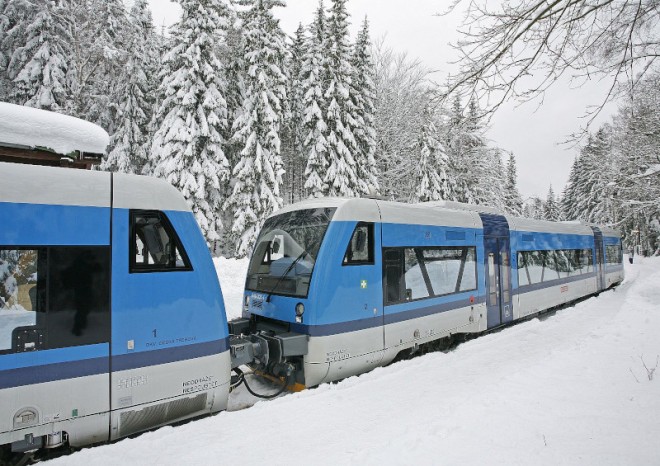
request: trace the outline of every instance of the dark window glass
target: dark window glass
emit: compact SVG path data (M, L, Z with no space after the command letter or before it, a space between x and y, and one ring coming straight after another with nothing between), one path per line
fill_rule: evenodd
M373 223L367 223L361 222L357 224L347 248L343 261L343 265L355 265L374 264L374 242L373 235L374 227Z
M291 296L306 297L317 256L327 229L336 209L332 208L320 208L318 209L307 209L284 213L267 219L258 237L250 262L246 283L246 288L250 290Z
M622 252L621 248L619 244L614 244L612 245L606 245L606 263L609 265L622 264Z
M146 272L192 270L189 260L175 231L164 213L155 211L131 211L131 217L130 272Z
M519 286L524 286L543 282L547 282L562 278L589 273L593 272L593 267L592 250L588 249L581 249L577 250L530 251L518 251L518 276Z
M47 247L18 249L0 248L0 352L21 352L109 342L110 335L110 247Z
M388 281L385 292L386 303L390 303L434 297L476 289L476 247L437 247L435 248L384 248L384 256L385 276ZM395 291L395 270L401 270L402 275L398 280Z

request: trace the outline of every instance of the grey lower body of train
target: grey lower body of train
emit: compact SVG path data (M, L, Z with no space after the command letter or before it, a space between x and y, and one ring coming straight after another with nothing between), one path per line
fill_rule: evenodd
M413 354L427 344L450 339L458 335L475 336L488 330L486 303L479 303L420 317L360 330L324 336L311 336L293 333L284 328L279 334L272 322L257 321L256 325L248 319L239 319L230 323L231 332L235 335L232 341L232 368L245 363L254 369L286 379L290 386L297 384L310 387L360 374L390 363L401 354ZM528 318L548 310L567 305L599 293L598 282L595 275L584 279L553 285L530 291L514 290L512 304L513 322ZM605 273L605 288L612 288L623 281L623 270ZM261 335L267 335L266 339L262 340Z
M46 448L54 448L67 444L72 447L81 447L115 440L161 426L225 410L227 406L230 381L230 362L229 351L218 354L128 370L52 381L3 389L0 394L0 446L17 453Z

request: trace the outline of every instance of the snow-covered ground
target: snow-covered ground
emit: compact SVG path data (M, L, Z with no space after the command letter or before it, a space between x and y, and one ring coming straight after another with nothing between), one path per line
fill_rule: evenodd
M167 427L107 446L88 449L48 464L82 465L285 464L293 462L311 464L368 464L637 465L660 464L660 370L651 377L660 355L660 259L637 259L633 266L626 265L627 280L619 288L542 319L535 319L463 344L448 353L434 353L314 389L255 404L252 408L227 412L177 427ZM230 317L239 315L246 261L216 260ZM236 397L246 398L245 392L232 394L234 406Z

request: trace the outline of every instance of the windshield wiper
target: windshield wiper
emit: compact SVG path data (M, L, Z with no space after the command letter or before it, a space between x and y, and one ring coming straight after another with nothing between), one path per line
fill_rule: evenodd
M270 302L271 294L276 290L283 279L304 256L310 254L304 249L300 254L287 268L267 294L266 302Z

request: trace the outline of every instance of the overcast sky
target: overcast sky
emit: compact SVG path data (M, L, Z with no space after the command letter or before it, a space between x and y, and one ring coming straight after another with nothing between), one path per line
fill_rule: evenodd
M578 130L584 123L583 116L588 105L599 104L606 92L608 83L593 83L571 90L566 84L551 90L540 107L534 103L528 103L521 106L514 102L509 103L499 110L492 120L487 135L494 145L514 153L518 165L519 188L524 198L535 195L545 199L550 183L557 195L563 189L578 149L560 144L570 134ZM463 18L459 11L445 17L434 16L446 2L427 0L349 0L348 7L351 18L353 39L365 16L369 18L372 41L385 36L385 45L399 52L407 52L410 57L421 59L426 66L437 71L432 78L437 82L443 82L446 75L453 68L449 63L455 60L456 54L448 44L458 38L457 30ZM319 3L315 0L286 0L287 7L276 9L275 14L280 18L282 27L286 33L293 34L299 23L306 25L312 21L313 13ZM179 5L169 0L149 0L156 25L170 25L178 20L180 12ZM610 105L596 120L597 125L608 120L614 106ZM330 1L325 0L326 8Z

